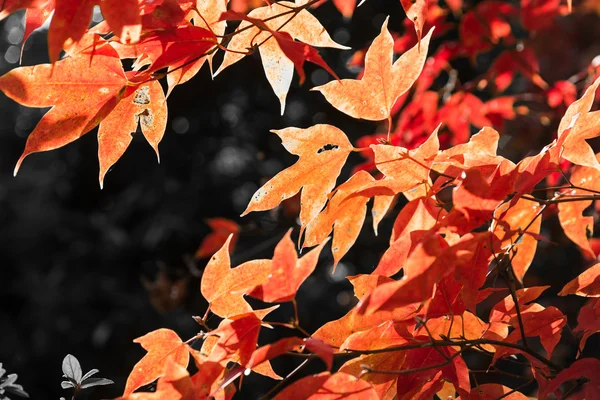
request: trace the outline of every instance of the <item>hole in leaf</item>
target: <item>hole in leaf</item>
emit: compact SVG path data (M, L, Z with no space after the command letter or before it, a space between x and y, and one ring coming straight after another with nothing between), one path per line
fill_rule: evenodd
M326 151L334 150L339 148L339 146L334 144L327 144L325 145L319 149L318 148L317 154L319 154Z

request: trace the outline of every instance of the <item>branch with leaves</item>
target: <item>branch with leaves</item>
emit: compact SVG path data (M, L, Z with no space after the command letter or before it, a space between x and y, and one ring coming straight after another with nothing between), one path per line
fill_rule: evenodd
M53 14L48 33L50 64L16 68L0 77L0 90L11 99L26 107L51 107L31 133L14 172L30 154L62 147L98 127L99 182L102 187L108 170L121 158L139 127L156 154L167 125L167 97L175 87L192 79L208 63L213 78L258 50L267 79L280 104L282 115L295 70L302 85L306 60L327 70L334 79L315 88L335 109L351 118L373 121L375 134L353 141L337 126L325 124L273 130L287 151L299 160L266 181L252 196L243 214L276 209L285 201L299 196L298 247L309 250L300 258L290 230L277 242L271 259L249 260L232 269L230 255L243 230L237 223L219 218L208 221L213 231L199 248L196 259L211 258L201 272L200 292L210 305L195 318L201 330L186 341L171 329L158 329L134 340L148 352L129 374L121 400L231 398L237 390L244 390L243 377L254 372L278 381L263 397L278 399L319 399L345 397L356 399L499 398L525 399L524 386L512 389L496 383L479 384L465 354L490 356L489 371L511 374L498 366L500 359L524 362L538 386L538 399L569 396L579 390L587 398L598 397L600 359L580 357L588 338L600 330L599 264L593 265L563 287L559 295L590 297L575 326L577 359L569 364L552 357L568 318L558 307L537 302L548 286L525 286L524 280L542 239L542 223L555 213L565 234L588 259L598 259L589 237L595 220L586 211L600 198L600 157L586 140L600 136L600 111L592 111L600 81L600 72L593 65L567 79L549 84L541 75L537 54L519 32L536 33L548 29L553 19L566 16L572 5L548 10L544 4L486 1L470 6L458 1L400 1L406 15L404 34L391 34L387 17L369 47L356 53L350 62L361 70L357 79L339 79L314 47L349 50L333 40L312 11L321 1L278 1L250 10L235 9L225 0L102 1L100 7L105 20L89 29L94 1L4 0L0 10L0 19L24 7L28 34L44 22L40 15ZM361 234L370 200L374 233L400 197L405 200L395 217L387 248L372 273L349 276L357 302L341 319L328 322L311 334L300 322L297 292L315 270L325 248L331 247L334 271ZM539 114L540 121L555 117L555 138L540 151L515 162L498 153L502 140L498 125L519 115L537 115L529 106L515 104L542 98L553 112ZM89 387L113 383L108 379L92 377L98 370L83 374L77 359L69 354L63 362L64 387L76 393ZM453 63L462 57L475 66L478 55L498 50L488 72L463 83ZM291 330L295 335L258 347L260 332L273 326ZM342 183L337 183L352 152L358 152L367 160ZM298 361L294 370L281 378L270 363L281 356ZM504 95L517 75L532 85L534 93ZM265 319L281 303L292 303L293 313L288 320ZM315 359L320 359L325 371L293 381ZM355 1L333 1L345 18L354 14ZM11 375L0 379L0 392L19 389ZM438 41L453 28L460 42ZM487 316L477 309L484 301L495 302ZM268 304L264 309L252 308L247 296ZM222 53L223 60L213 74L213 58ZM509 290L503 300L493 296L500 290ZM143 392L145 386L155 383L155 392ZM127 71L123 60L134 60ZM471 136L471 126L481 129ZM499 276L506 287L497 287Z

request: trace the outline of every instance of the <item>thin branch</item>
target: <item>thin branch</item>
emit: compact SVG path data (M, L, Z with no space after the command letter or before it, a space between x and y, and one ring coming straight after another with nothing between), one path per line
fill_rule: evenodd
M301 363L282 380L269 390L266 394L259 398L259 400L263 400L267 399L270 395L276 391L297 373L310 361L315 357L312 355Z

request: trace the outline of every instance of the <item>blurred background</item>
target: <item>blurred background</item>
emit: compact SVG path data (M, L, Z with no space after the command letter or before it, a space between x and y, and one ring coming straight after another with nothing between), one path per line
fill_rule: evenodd
M85 371L98 367L101 376L116 381L114 385L82 393L81 398L103 398L120 396L129 371L145 352L132 340L162 326L176 330L183 339L193 336L200 328L190 316L203 315L207 306L200 294L198 272L206 265L206 259L194 260L193 255L210 230L205 219L225 216L241 225L242 232L232 258L233 266L253 258L271 258L274 246L290 227L297 227L294 201L276 210L239 217L255 190L266 180L295 161L269 130L293 126L305 128L319 122L339 126L353 141L384 130L375 123L354 120L333 109L319 93L307 90L332 79L325 71L306 64L307 80L302 88L294 80L283 117L279 115L279 103L264 76L258 53L223 71L213 82L206 66L192 81L176 88L168 99L169 123L160 147L161 164L138 131L128 151L107 175L104 190L99 190L96 129L63 149L28 156L16 178L11 174L28 136L46 110L21 107L0 93L0 361L5 369L20 376L18 380L33 399L57 399L70 393L60 388L62 358L69 353L78 357ZM332 275L332 258L327 248L314 274L301 287L298 298L301 325L311 333L327 321L341 317L354 303L353 291L345 276L372 272L386 247L393 220L393 214L384 221L376 239L368 218L359 240ZM539 56L541 76L551 84L584 70L600 52L600 19L596 2L570 16L558 17L550 30L526 39ZM385 16L391 15L389 29L402 35L404 14L398 1L370 0L356 10L352 20L345 20L329 2L313 11L336 42L353 47L353 51L319 50L327 62L343 78L356 76L361 67L347 67L354 51L365 48L378 33ZM555 217L549 216L542 231L553 243L541 243L535 261L526 278L526 286L545 284L556 285L547 292L552 295L589 265L562 234ZM542 103L523 104L528 110L497 126L503 133L501 154L513 159L536 153L552 140L557 120ZM19 12L0 22L0 74L18 67L23 35L23 12ZM468 82L484 74L497 52L479 55L476 65L463 58L451 63L461 82ZM47 62L46 29L38 30L25 42L22 66ZM275 383L265 378L250 376L240 398L257 398ZM582 301L568 297L548 301L568 314L573 327ZM526 79L518 75L504 94L527 93L538 90ZM269 318L285 321L294 315L290 306L285 304ZM353 168L365 160L353 153L339 181L345 180ZM574 357L572 342L557 347L557 359ZM445 41L458 39L455 26L433 43L432 49ZM277 329L261 337L261 344L292 333ZM590 337L585 353L597 353L600 342L598 335ZM480 377L480 384L490 378L515 387L519 382L506 377ZM294 367L285 360L273 363L279 375ZM443 73L433 89L443 91L449 75ZM484 101L494 95L484 89L478 94ZM447 18L450 24L457 20L450 14ZM314 363L315 372L324 366ZM470 125L471 134L479 129Z

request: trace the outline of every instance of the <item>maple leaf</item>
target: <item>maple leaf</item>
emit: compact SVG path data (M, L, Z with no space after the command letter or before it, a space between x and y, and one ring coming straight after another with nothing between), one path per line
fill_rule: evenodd
M594 101L596 91L600 84L600 76L586 91L582 97L570 105L564 115L560 122L558 130L558 142L563 146L562 157L578 165L586 166L600 170L600 165L592 149L586 140L600 135L600 129L598 125L599 112L589 112Z
M253 368L288 352L292 350L299 350L303 347L319 356L326 364L329 370L331 368L333 361L334 348L316 339L311 338L303 339L295 337L281 339L271 344L260 347L254 351L247 365L248 368Z
M132 140L132 136L136 131L139 125L144 136L156 153L157 157L160 163L158 145L165 132L167 121L167 108L165 95L158 81L151 81L139 86L129 86L122 96L121 100L109 115L101 122L98 132L98 156L100 164L99 182L102 189L106 172L124 153Z
M149 64L148 68L137 73L134 81L146 81L154 72L167 67L172 71L187 64L191 64L206 55L210 49L216 45L217 40L214 33L204 28L191 25L174 27L170 29L153 31L143 36L139 42L134 44L114 44L119 51L121 58L138 58L134 64L134 70L138 70L143 66Z
M153 381L164 374L165 362L168 357L172 357L173 362L186 368L189 361L190 349L188 345L182 341L174 331L165 328L161 328L145 335L134 340L135 343L139 343L148 352L133 368L127 380L123 396L128 396L136 389Z
M504 203L494 211L494 222L490 228L502 242L502 248L511 248L515 252L511 262L514 273L518 280L522 282L524 276L532 262L536 251L538 242L535 236L540 233L541 223L542 218L539 214L541 211L541 206L536 202L524 199L520 199L513 205L510 203Z
M52 65L48 64L17 68L0 77L0 89L10 98L27 107L52 107L43 117L29 136L25 149L14 168L16 174L24 158L32 153L55 149L63 146L77 139L95 127L115 109L125 92L127 80L116 51L99 38L93 49L76 54Z
M369 316L359 314L355 307L340 319L328 322L319 328L311 337L318 339L333 346L339 347L348 337L354 333L369 329L382 323L389 320L400 321L409 319L413 319L418 307L412 304L408 306L397 308L391 311L378 311ZM347 277L354 286L355 296L360 300L377 287L389 282L394 282L391 278L378 275L360 275L352 277Z
M425 22L427 18L427 13L428 7L427 0L399 0L405 12L407 17L414 25L415 30L417 35L417 40L420 45L422 35Z
M583 393L583 398L589 399L596 398L600 395L600 379L598 373L600 366L600 360L593 358L584 358L576 361L569 367L560 372L544 389L539 392L539 400L545 400L548 395L558 390L561 385L567 381L577 379L586 378L590 381L584 384L582 389Z
M513 191L513 183L516 178L516 173L515 165L508 160L504 160L500 164L487 166L488 167L471 168L467 170L462 174L460 182L453 190L453 201L456 210L462 213L466 216L470 223L469 227L474 228L482 224L491 219L494 211Z
M254 326L258 317L259 323L271 312L280 306L275 306L265 309L256 311L252 313L237 315L222 321L216 331L212 331L210 336L206 337L199 352L195 351L192 354L200 370L202 366L209 367L215 377L210 376L196 379L203 379L206 384L211 388L216 379L216 376L221 372L225 373L225 368L230 361L238 364L242 364L242 359L248 363L248 367L254 372L270 378L278 380L282 379L272 368L271 364L266 360L262 363L258 363L253 365L249 365L248 356L248 352L252 352L256 346L256 342L252 345L257 336L260 326ZM221 369L214 366L214 362L222 365Z
M600 300L594 299L590 303L582 307L578 316L578 324L574 331L583 333L581 338L577 356L579 357L586 344L588 338L592 335L600 331Z
M47 0L3 0L0 9L0 21L7 17L11 14L21 9L38 8L42 6Z
M260 211L275 208L283 201L292 197L302 189L301 200L300 222L304 226L314 219L323 208L327 200L327 196L332 190L344 164L349 154L353 149L345 134L337 128L331 125L319 124L306 129L296 128L289 128L272 131L280 137L285 148L291 153L301 157L295 164L279 173L255 192L242 216L254 211Z
M233 235L231 235L217 253L213 255L203 273L201 283L201 293L210 304L210 308L212 312L224 318L241 314L248 313L253 311L249 304L242 297L257 286L265 282L270 271L270 260L256 260L247 262L234 269L230 268L229 248Z
M391 276L400 271L407 259L410 253L422 238L426 236L428 231L435 226L438 220L448 214L444 209L438 206L433 198L421 197L411 201L402 208L394 223L392 233L390 240L390 247L386 250L373 274L379 274L387 276Z
M390 187L395 193L399 192L403 192L429 182L429 177L434 156L438 154L439 148L438 132L439 125L431 134L425 142L421 144L418 148L411 150L398 146L393 146L385 144L371 146L375 156L375 167L389 179L376 181L373 186L378 186L383 184L390 183Z
M600 297L600 264L596 264L589 268L577 277L569 282L558 294L560 296L565 296L571 294L588 297Z
M353 195L367 184L374 181L373 177L365 171L359 171L344 183L338 187L323 211L307 225L303 247L311 247L323 242L333 229L332 251L334 259L334 271L339 261L347 252L357 239L363 225L366 212L366 203L371 197L367 195Z
M432 233L419 242L408 258L404 268L404 276L401 280L387 283L375 288L368 296L364 298L358 306L358 313L368 315L379 310L390 310L394 308L422 302L433 296L435 285L446 276L454 273L454 271L480 264L489 258L490 247L494 248L489 231L484 233L466 234L451 246L440 235ZM484 248L488 253L482 252Z
M512 296L509 295L495 305L490 312L489 318L490 322L504 322L508 323L512 318L516 317L516 307ZM538 298L547 289L551 286L537 286L517 290L516 293L517 300L522 310L526 308L526 304L531 302Z
M538 336L543 347L550 358L554 349L560 340L562 335L562 329L566 324L566 317L561 311L556 308L551 306L546 308L536 303L521 311L521 319L523 323L524 332L526 337L533 337ZM508 335L504 341L511 343L516 343L522 339L518 317L514 316L508 321L515 329ZM504 356L507 348L500 348L494 356L494 361Z
M321 92L329 103L339 110L355 118L379 121L390 117L393 105L400 96L409 90L422 71L425 61L433 28L429 32L422 40L422 52L416 46L406 52L392 64L393 50L393 39L387 28L387 18L382 26L381 33L375 39L366 54L364 75L361 80L345 79L338 81L333 81L321 86L315 87L310 90L316 90Z
M595 259L596 255L589 242L588 235L593 235L594 219L592 216L583 216L584 211L592 204L592 200L580 200L582 201L558 203L558 218L565 235L578 246L587 259ZM573 184L581 188L593 190L600 190L600 170L595 168L580 166L573 168L570 180ZM569 195L587 195L591 192L581 189L573 189L563 192Z
M206 222L212 230L202 241L195 254L195 258L199 259L211 256L219 250L228 239L229 235L233 234L230 244L230 250L233 250L240 232L240 226L235 222L225 218L211 218L206 220Z
M281 104L281 115L284 113L287 94L291 84L294 67L294 63L281 48L280 44L270 31L286 33L292 38L310 46L343 49L349 49L333 41L318 20L304 8L293 15L293 19L289 17L291 10L297 6L292 2L284 1L253 10L246 16L251 19L264 21L269 30L263 30L246 20L241 23L236 32L238 32L229 43L222 63L214 75L218 75L223 70L244 58L248 50L257 45L268 81L279 99Z
M23 52L26 42L29 37L36 29L40 28L44 24L51 14L55 7L55 0L48 0L37 6L28 7L25 14L25 27L23 35L22 45L21 52L21 59L22 61ZM0 16L0 20L2 19Z
M349 374L339 372L332 374L328 372L324 372L319 374L302 378L288 386L274 397L273 400L332 400L342 398L351 398L357 400L369 400L378 398L377 394L370 384Z
M59 57L61 50L69 51L84 35L90 24L95 0L74 1L70 0L56 0L54 13L48 30L48 49L51 62L56 62ZM138 0L103 0L100 4L102 13L111 30L118 36L123 43L135 42L140 39L141 29L141 20Z
M268 303L279 302L287 302L293 300L300 286L315 269L320 253L326 242L321 243L318 247L312 250L302 258L298 259L295 246L291 239L291 230L289 230L278 244L275 249L273 258L270 264L270 272L265 282L258 286L248 294Z
M217 37L223 36L228 23L220 19L221 14L227 10L227 0L216 0L214 1L196 1L196 7L190 10L188 17L195 26L203 28L210 31ZM212 62L215 52L213 52L194 61L188 60L182 60L171 65L168 70L167 79L168 88L167 95L171 93L175 86L188 82L191 79L198 73L207 60L212 74L213 69Z
M210 336L218 336L218 339L211 348L207 360L221 363L225 365L230 361L236 361L243 365L247 364L256 347L258 336L262 321L253 313L245 313L222 321L218 328L210 332Z

